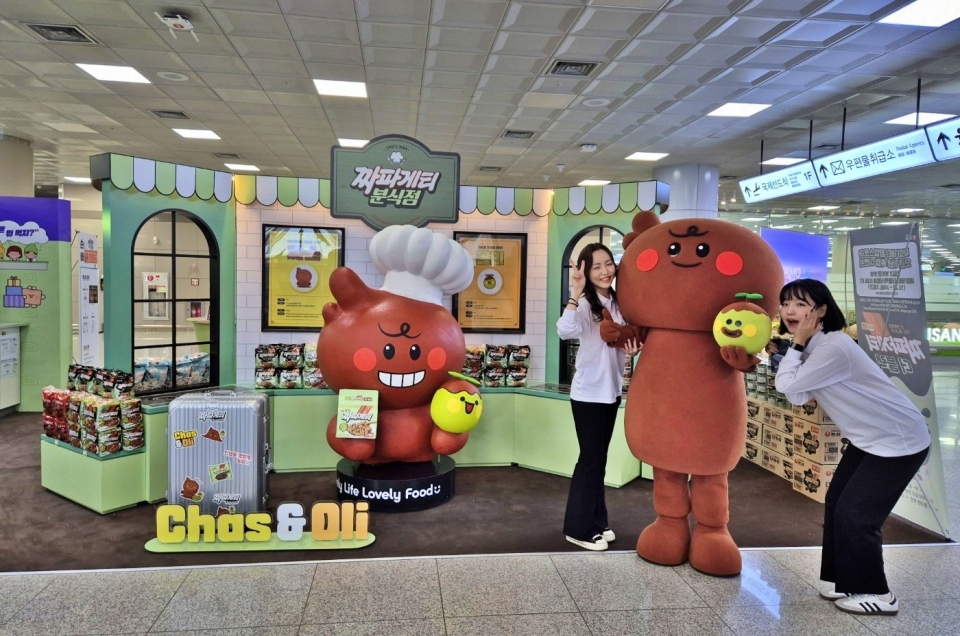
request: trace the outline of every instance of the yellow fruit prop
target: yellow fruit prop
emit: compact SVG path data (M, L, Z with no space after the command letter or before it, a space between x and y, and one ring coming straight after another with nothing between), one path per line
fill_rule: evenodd
M440 429L452 433L464 433L474 428L479 421L482 411L482 399L476 388L481 384L474 379L455 372L448 372L454 379L446 381L434 394L430 407L430 414L433 421Z
M747 299L724 307L716 317L713 327L713 334L716 341L721 347L730 346L743 347L749 355L756 354L763 350L770 340L772 332L772 324L770 319L760 307L748 301L762 299L762 295L756 294L738 293L735 297Z

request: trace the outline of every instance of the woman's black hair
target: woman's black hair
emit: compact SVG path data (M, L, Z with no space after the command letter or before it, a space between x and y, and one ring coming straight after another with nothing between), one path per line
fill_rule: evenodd
M605 245L601 243L593 243L585 246L581 251L578 257L576 264L578 268L585 262L584 271L585 283L583 296L589 303L594 319L599 322L603 319L602 313L603 307L601 303L596 289L590 279L590 271L593 265L593 255L596 251L601 250L605 251L614 263L614 277L616 276L617 266L610 249ZM610 292L612 300L616 303L616 293L612 286Z
M797 279L785 285L780 292L779 298L782 306L787 300L799 300L812 303L814 309L825 307L826 311L822 319L822 332L827 333L844 329L847 325L844 315L834 299L828 287L820 281L813 279ZM787 327L781 318L779 329L780 334L787 334Z

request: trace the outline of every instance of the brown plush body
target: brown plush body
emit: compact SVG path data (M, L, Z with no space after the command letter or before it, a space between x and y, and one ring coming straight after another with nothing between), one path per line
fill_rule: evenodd
M653 213L640 213L634 218L633 231L624 238L625 250L618 273L618 301L627 326L617 327L607 320L600 328L606 341L638 337L645 342L628 394L625 417L626 440L635 456L654 467L654 505L658 518L641 533L636 550L643 559L663 565L678 565L688 560L696 570L723 577L738 574L742 564L739 550L726 528L729 517L727 474L735 466L743 450L746 432L746 402L742 372L751 369L758 360L738 347L718 347L711 332L716 313L735 300L737 292L761 293L764 299L757 302L769 316L775 313L784 272L775 253L759 236L737 225L710 219L683 219L661 224ZM695 521L692 535L688 517L692 513Z

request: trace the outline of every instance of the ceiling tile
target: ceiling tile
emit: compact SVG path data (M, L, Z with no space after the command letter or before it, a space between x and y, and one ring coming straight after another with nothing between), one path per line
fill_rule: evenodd
M296 41L320 42L334 44L360 44L358 25L355 21L336 20L321 18L295 17L288 17L287 22L290 32Z
M191 68L175 53L150 50L143 50L116 48L113 50L122 57L125 62L144 73L144 69L179 72L187 71Z
M923 29L884 24L872 24L865 27L858 32L845 39L837 45L839 49L861 51L879 54L890 52L895 50L925 34L927 30ZM953 41L958 42L954 37Z
M648 80L654 77L664 69L664 65L633 63L629 62L616 61L605 64L597 75L599 79L622 81L633 81Z
M872 22L885 16L904 5L908 4L908 0L834 0L816 13L816 17L826 19L862 22Z
M404 48L423 49L427 38L427 25L416 25L394 24L363 22L359 24L361 43L365 45Z
M690 93L695 88L687 85L676 85L656 83L648 83L640 88L633 96L636 98L680 99Z
M755 50L753 46L714 44L707 44L701 43L694 46L676 61L687 66L700 66L718 68L722 69L735 64Z
M642 84L638 82L626 82L607 80L597 80L592 82L582 91L582 95L588 97L611 97L616 98L623 97L627 97L634 93Z
M174 49L182 56L186 54L199 54L228 55L232 56L236 55L238 51L228 38L221 34L203 34L198 43L192 38L184 37L180 37L175 43Z
M749 68L780 70L785 70L816 54L818 51L806 50L801 48L769 46L762 46L736 64L740 67Z
M501 32L494 43L492 49L493 53L524 56L551 56L562 40L562 36L556 35L552 36L543 34L512 32Z
M300 42L297 44L304 62L321 62L330 60L334 60L341 64L346 64L363 65L363 60L361 46L351 45L325 44L313 42Z
M457 89L434 87L424 87L421 92L421 101L434 101L455 104L468 104L473 97L473 92ZM488 90L488 94L494 92Z
M758 46L767 42L792 26L793 21L768 18L732 17L725 22L707 37L706 41L713 43L721 43Z
M164 85L162 88L165 94L178 101L182 99L192 100L215 101L220 101L219 96L209 88L196 86L184 85Z
M303 91L296 93L283 90L274 90L265 86L268 96L274 105L314 107L319 110L320 106L320 97L315 93L310 93ZM283 86L284 90L290 88L289 86Z
M420 99L421 86L404 86L393 84L376 84L367 86L368 97L373 98L396 99L416 100Z
M546 67L548 59L544 57L525 57L509 55L497 55L495 54L488 57L485 71L500 74L506 74L524 76L526 77L539 75Z
M49 0L4 0L2 11L2 16L9 20L61 24L71 24L71 16Z
M424 67L425 51L421 49L386 48L369 46L363 46L362 53L364 64L368 66L375 66L422 69Z
M459 88L471 90L477 86L479 75L477 74L448 72L440 71L425 71L423 74L423 85L433 87Z
M260 91L261 87L254 76L250 74L222 73L205 73L198 74L207 86L213 89L244 89Z
M643 12L601 8L586 8L570 31L571 35L628 39L634 37L654 16L655 12Z
M512 2L503 20L501 28L507 31L521 31L531 33L542 33L551 34L568 31L576 21L581 11L579 8L527 2Z
M425 24L429 23L431 0L405 0L401 3L394 0L355 0L357 19L363 21L373 21L387 23Z
M600 37L567 36L557 50L556 55L569 59L582 60L610 60L623 49L627 41L624 39L618 40Z
M203 3L210 8L233 9L248 11L260 11L274 13L280 13L280 8L277 0L203 0Z
M687 43L681 43L639 38L627 44L617 57L616 61L662 64L667 64L677 60L694 45Z
M331 19L350 20L356 20L357 17L353 0L279 0L279 5L284 14L296 16L311 16Z
M761 69L735 68L723 72L711 81L712 84L717 84L722 86L741 87L753 87L771 79L777 75L779 71Z
M318 97L315 86L312 81L304 79L283 77L262 76L257 78L260 88L269 93L298 94Z
M641 37L651 37L661 40L675 42L695 42L703 38L723 23L725 18L711 15L681 14L663 12L654 17L644 28L640 33Z
M310 78L315 79L322 79L342 81L355 81L364 82L366 77L363 65L330 64L314 62L307 62L305 65Z
M229 40L235 48L237 53L245 57L255 57L269 59L300 61L301 55L295 43L290 39L285 39L249 37L230 37Z
M709 68L701 66L688 66L679 64L675 64L668 67L653 79L656 81L671 84L688 84L699 85L708 82L713 78L724 72L721 68Z
M76 22L87 26L96 25L104 25L131 28L143 28L148 26L140 15L128 4L121 2L114 2L102 0L89 0L65 2L61 0L60 4Z
M862 25L832 21L818 20L807 20L796 24L771 40L770 43L785 46L809 48L824 48L832 45L862 29Z
M515 91L520 92L528 90L534 82L533 78L515 75L482 74L476 86L478 89L485 90Z
M249 69L241 58L234 56L191 54L185 54L181 56L184 62L193 70L199 72L230 73L248 73Z
M398 84L408 86L415 86L420 85L423 73L421 69L386 68L380 67L367 67L366 74L368 85L373 84Z
M501 24L509 3L503 0L479 2L475 0L434 0L431 18L431 24L443 26L462 27L470 29L497 29Z
M468 107L467 114L489 117L509 117L515 111L515 107L511 105L483 103L473 103Z
M875 54L856 51L846 51L831 47L830 49L819 53L793 67L796 70L831 72L847 72L859 67L875 58Z
M432 49L471 52L488 53L496 37L496 30L474 30L459 28L430 26L427 45Z
M485 54L467 53L448 51L427 51L426 55L425 68L435 70L445 70L465 72L479 72L483 70L486 59Z
M251 73L258 76L291 77L305 79L311 78L304 64L289 61L254 58L250 57L242 60Z
M271 101L264 91L260 90L231 89L227 88L215 88L214 91L236 111L235 104L239 103L244 104L271 104Z
M830 4L834 0L753 0L739 11L739 15L755 17L783 18L797 20L808 17L815 12L822 9L826 5ZM855 0L861 4L862 0Z
M211 7L211 13L226 36L244 36L261 37L281 39L290 37L290 32L283 16L278 13L264 13L260 11L239 11L215 9Z

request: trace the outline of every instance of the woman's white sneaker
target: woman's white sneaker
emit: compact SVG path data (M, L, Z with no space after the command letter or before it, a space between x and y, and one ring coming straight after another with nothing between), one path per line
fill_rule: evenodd
M821 598L826 600L833 601L848 598L852 594L844 593L837 593L834 588L830 590L820 591L819 594Z
M596 534L591 540L587 541L579 540L565 535L567 541L584 548L588 550L597 551L603 551L608 549L608 543L600 534Z
M835 601L836 606L841 610L848 613L863 615L882 615L893 616L898 613L898 601L894 594L890 594L888 601L881 600L880 596L886 595L864 594L853 594L846 598Z
M615 541L616 537L615 533L610 529L606 527L601 534L602 537L608 544Z

